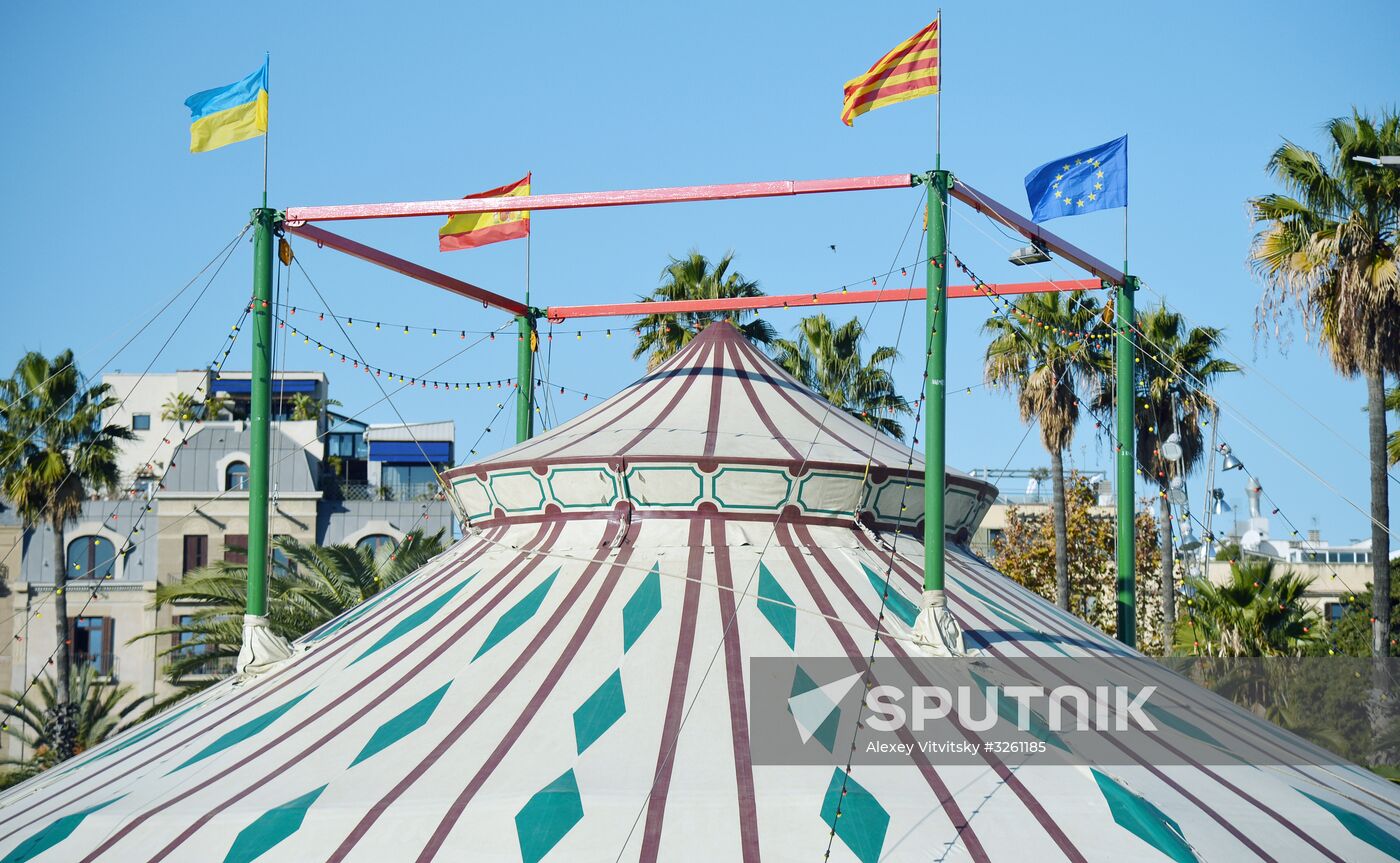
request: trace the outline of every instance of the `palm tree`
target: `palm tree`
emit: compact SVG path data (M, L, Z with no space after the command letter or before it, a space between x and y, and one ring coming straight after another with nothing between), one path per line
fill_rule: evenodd
M292 642L417 570L444 550L444 531L425 537L421 530L408 534L398 546L382 546L378 550L341 544L322 546L303 543L291 537L277 537L273 544L279 552L268 576L268 615L273 632ZM231 666L241 647L243 614L246 607L247 565L220 561L186 574L179 582L157 585L154 608L191 608L186 622L145 632L134 639L171 637L172 643L158 652L170 660L166 677L191 693L216 681L212 671Z
M183 428L184 423L198 420L202 415L202 405L190 394L176 391L169 394L162 405L161 414L161 420L179 422Z
M1231 563L1230 580L1218 585L1206 577L1192 576L1187 581L1195 649L1205 655L1221 657L1301 655L1307 644L1314 640L1318 619L1304 601L1304 594L1313 581L1290 570L1276 574L1274 560L1252 559Z
M306 393L293 394L291 418L294 421L318 420L326 409L331 406L341 406L340 402L334 399L317 399Z
M1390 465L1400 464L1400 429L1389 433L1387 444L1387 460ZM1386 392L1385 407L1387 411L1400 413L1400 387L1393 387Z
M222 413L230 408L231 402L226 396L211 394L202 402L196 400L194 396L188 393L176 391L169 394L162 406L161 419L165 421L174 421L180 423L181 429L188 422L217 420Z
M750 341L768 346L776 336L774 328L751 311L728 312L691 312L654 314L643 317L637 324L638 341L633 358L647 356L648 370L653 369L675 354L707 325L719 320L729 320L735 323L741 334ZM734 255L730 251L714 265L696 250L684 258L673 258L661 273L661 283L651 295L638 298L643 302L750 298L764 296L757 283L746 279L739 273L730 271Z
M1286 191L1251 199L1252 217L1261 226L1250 252L1251 264L1264 285L1260 323L1292 307L1318 336L1318 342L1340 374L1366 378L1370 455L1373 591L1372 653L1378 657L1387 655L1390 638L1389 522L1385 396L1386 375L1400 371L1400 270L1396 261L1396 237L1400 212L1400 172L1355 162L1353 156L1400 155L1400 117L1388 112L1378 123L1354 110L1352 116L1333 119L1327 125L1329 150L1327 157L1287 141L1270 157L1268 167Z
M1182 315L1161 305L1140 313L1137 319L1140 376L1134 408L1137 462L1158 486L1161 563L1161 598L1166 644L1172 645L1177 622L1171 505L1167 495L1172 479L1184 479L1195 470L1206 450L1202 420L1213 413L1216 405L1207 388L1222 375L1242 371L1237 364L1217 357L1214 352L1223 331L1216 327L1188 327ZM1173 463L1161 457L1161 446L1173 435L1181 448L1181 458ZM1104 391L1097 401L1101 407L1112 397Z
M896 392L889 366L899 354L894 347L879 346L863 362L861 348L865 328L856 317L835 330L826 315L818 314L801 319L796 329L797 339L775 339L772 344L775 361L791 375L835 406L877 429L898 438L903 436L902 426L895 417L912 413L911 404Z
M1081 292L1024 294L1012 304L1012 315L994 315L985 322L982 330L995 336L985 351L984 374L989 385L1016 395L1022 420L1040 424L1042 442L1050 454L1053 495L1052 511L1055 552L1057 604L1068 611L1070 594L1063 453L1072 441L1079 418L1080 392L1103 379L1106 362L1093 340L1077 336L1097 328L1102 314L1095 301Z
M20 741L30 753L22 759L0 754L0 764L21 765L26 773L36 773L59 762L57 737L54 719L59 702L57 685L52 677L44 675L28 693L0 691L0 707L8 719L0 730L6 736ZM141 710L152 696L129 699L133 688L130 684L120 686L99 682L94 669L87 668L71 678L66 701L76 709L76 730L72 755L78 754L125 730L141 720Z
M88 387L78 372L71 349L49 359L34 351L20 359L12 378L0 382L0 490L13 503L27 530L47 521L54 535L54 613L57 640L55 705L60 725L70 728L71 708L66 699L71 687L66 581L67 571L65 525L77 519L90 492L119 489L121 480L117 461L121 442L135 437L126 426L103 425L103 413L117 404L106 384ZM56 756L62 760L72 755L71 747L60 738Z

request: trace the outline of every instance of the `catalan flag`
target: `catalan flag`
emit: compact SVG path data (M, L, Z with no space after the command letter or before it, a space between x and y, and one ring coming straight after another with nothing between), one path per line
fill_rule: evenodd
M936 18L932 23L896 47L879 60L864 74L845 84L842 120L849 127L855 117L875 109L938 92L940 73L939 45L940 37L940 21Z
M260 68L241 80L229 85L199 92L184 101L191 112L191 152L206 152L230 144L266 134L268 129L268 63L266 59Z
M496 242L529 236L530 227L530 212L526 210L496 212L459 214L451 216L439 231L440 252L472 248ZM521 180L498 188L463 197L467 200L496 197L528 197L530 193L531 174Z

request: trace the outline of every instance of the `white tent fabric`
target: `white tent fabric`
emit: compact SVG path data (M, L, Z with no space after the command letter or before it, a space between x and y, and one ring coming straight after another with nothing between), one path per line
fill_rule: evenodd
M911 656L902 608L918 608L923 550L911 537L922 493L908 451L801 390L725 325L713 325L671 362L568 425L450 476L471 526L465 539L418 572L295 644L294 656L261 676L226 681L134 730L0 796L0 863L19 861L821 860L829 844L834 860L1349 861L1400 859L1400 794L1364 769L1152 764L1149 752L1118 768L1008 766L993 755L976 765L857 766L849 776L842 820L830 818L842 778L839 767L754 765L748 737L750 656L835 656L863 665L879 620L883 575L893 569L879 661ZM1031 668L1051 657L1124 655L1122 646L1014 584L965 550L950 551L948 600L977 648ZM958 475L949 494L958 532L976 525L993 491ZM1276 736L1246 714L1226 707L1202 720L1220 741Z

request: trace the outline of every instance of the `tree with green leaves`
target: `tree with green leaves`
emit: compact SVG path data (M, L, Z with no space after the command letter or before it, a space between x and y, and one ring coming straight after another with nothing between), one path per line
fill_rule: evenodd
M169 394L162 405L161 420L178 422L183 429L186 423L217 420L224 412L230 409L230 400L224 396L211 394L202 401L196 399L192 394L178 391Z
M55 726L54 717L59 703L71 704L76 712L73 750L68 757L79 754L120 733L140 721L151 696L131 698L133 687L129 684L117 685L100 681L93 669L87 668L70 678L70 686L65 699L60 699L55 679L47 675L39 679L27 693L0 691L0 707L8 718L0 733L12 739L21 741L26 752L21 758L0 754L0 764L19 765L26 776L37 773L61 761L59 740L62 735Z
M293 395L291 417L292 421L301 421L318 420L327 408L333 406L341 406L340 402L334 399L317 399L306 393L298 393Z
M1199 655L1223 657L1301 656L1319 636L1319 620L1303 597L1313 579L1290 570L1276 571L1276 562L1270 559L1246 558L1231 564L1229 579L1219 584L1204 576L1192 576L1187 579L1189 625L1181 630L1179 646Z
M1351 116L1332 119L1326 126L1328 147L1325 155L1286 140L1270 157L1267 168L1285 190L1251 199L1252 216L1259 228L1250 251L1251 264L1264 286L1257 328L1263 333L1291 310L1296 311L1341 375L1366 379L1370 463L1373 579L1377 601L1373 610L1372 649L1374 656L1386 656L1391 638L1390 595L1388 472L1385 395L1387 374L1400 373L1400 267L1397 263L1397 232L1400 228L1400 171L1356 161L1355 156L1400 155L1400 117L1389 111L1377 120L1354 110Z
M103 413L118 404L105 383L89 387L79 373L71 349L50 359L31 351L18 362L14 375L0 385L0 491L13 503L27 530L47 522L54 536L54 615L57 644L55 659L56 686L54 706L58 726L71 729L71 705L66 701L72 685L66 585L68 569L65 527L78 518L89 495L102 490L117 491L122 483L117 462L121 443L135 437L128 427L103 423ZM72 756L72 746L60 734L55 755L60 761Z
M903 437L903 427L896 417L911 414L913 409L907 399L897 393L890 367L899 352L891 346L876 347L867 358L863 358L862 345L865 329L857 317L837 328L823 313L803 318L798 324L794 339L778 338L772 344L774 360L788 373L832 404L865 423L897 438Z
M1178 616L1176 610L1177 581L1173 551L1173 518L1168 492L1174 478L1184 483L1199 465L1208 448L1203 431L1216 406L1209 389L1223 375L1241 372L1240 366L1217 355L1222 329L1206 326L1189 326L1183 316L1160 304L1137 315L1139 374L1134 406L1136 461L1158 489L1161 560L1161 602L1165 627L1174 632ZM1180 448L1180 458L1173 462L1162 456L1162 445L1173 437ZM1096 401L1101 408L1107 408L1112 395L1103 391Z
M421 530L410 533L397 546L385 545L376 550L342 544L323 546L304 543L288 536L274 539L275 555L268 579L268 617L272 631L291 642L303 636L417 570L445 549L444 531L425 537ZM216 682L215 669L230 668L241 647L243 618L247 596L247 565L219 561L188 573L176 582L156 586L154 608L179 608L187 621L140 634L134 640L153 638L174 641L158 653L170 661L165 673L172 684L182 687L184 695Z
M1096 484L1074 471L1066 480L1066 528L1068 548L1070 610L1109 635L1116 634L1116 590L1113 575L1115 561L1116 517L1112 510L1098 506ZM1058 580L1054 520L1050 512L1039 506L1010 506L1006 512L1006 526L993 542L992 561L998 570L1018 583L1051 601L1063 595ZM1154 601L1152 573L1157 572L1157 530L1150 512L1138 512L1135 517L1135 561L1144 588L1137 594L1138 648L1149 655L1163 652L1163 635L1159 605Z
M1098 327L1102 309L1082 292L1048 292L1022 295L1012 303L1009 315L994 314L983 324L983 331L994 336L985 353L984 378L991 387L1015 395L1023 423L1039 423L1042 442L1050 455L1057 603L1062 608L1069 609L1069 569L1066 530L1065 476L1062 453L1070 446L1080 417L1080 396L1094 389L1105 379L1106 360L1094 340L1079 336Z
M1389 433L1387 444L1387 460L1390 465L1400 464L1400 428ZM1387 391L1385 402L1386 411L1400 413L1400 387L1393 387Z
M636 327L638 339L633 358L647 357L648 370L654 369L679 351L710 323L721 320L731 321L745 338L754 343L769 345L777 335L772 326L753 311L727 311L723 312L692 312L652 314L642 317ZM643 302L753 298L763 296L757 282L749 280L732 268L734 254L729 251L715 264L696 250L684 258L673 258L661 273L661 284L649 295L638 298Z

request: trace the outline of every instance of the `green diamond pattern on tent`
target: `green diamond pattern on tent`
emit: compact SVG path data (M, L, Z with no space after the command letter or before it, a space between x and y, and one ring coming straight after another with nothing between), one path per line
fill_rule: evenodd
M324 625L321 629L314 631L305 638L305 642L319 642L352 622L358 619L384 601L412 580L405 578L380 591L369 599L363 602Z
M224 858L224 863L252 863L268 851L300 829L307 811L327 786L323 785L306 794L266 811L240 832Z
M861 863L876 863L880 856L890 819L887 811L870 793L853 778L845 775L842 769L838 768L834 771L821 808L821 820L830 827ZM843 776L845 780L845 797L842 797ZM838 804L841 812L837 817Z
M537 863L581 820L584 814L576 778L572 768L532 796L515 818L523 863Z
M560 570L556 569L553 573L500 617L473 658L474 662L501 641L510 635L536 614Z
M626 709L620 669L613 672L573 714L573 719L578 755L582 753L624 715Z
M888 598L884 600L886 608L907 625L911 627L915 624L918 614L917 606L898 592L891 579L887 586L886 578L878 575L866 565L861 565L871 585L875 588L878 597L888 589Z
M1045 719L1036 711L1027 709L1027 732L1039 740L1067 752L1072 751L1063 739L1051 729ZM1018 700L1001 695L996 701L997 713L1001 720L1014 727L1019 725L1021 706ZM970 673L973 680L985 697L989 697L989 693L993 688L989 681L975 673Z
M465 587L476 576L474 574L407 616L351 663L352 666L426 622L433 617Z
M313 691L309 690L304 693L224 734L195 755L169 772L173 773L230 747L263 731Z
M1300 791L1305 796L1330 813L1354 836L1396 860L1400 860L1400 840L1382 827L1357 813L1347 810L1316 796Z
M366 744L350 765L352 767L386 748L424 725L430 718L452 683L448 682L436 690L379 726Z
M1177 863L1200 863L1199 859L1186 840L1183 832L1177 823L1150 802L1101 772L1091 768L1092 773L1116 823L1152 846Z
M835 743L841 717L840 707L833 707L830 712L817 728L812 735L829 752L834 752ZM788 712L792 714L791 699L795 697L820 687L805 671L801 666L796 666L792 686L790 691Z
M58 818L19 844L1 859L0 863L20 863L31 860L69 837L89 815L121 799L121 796Z
M656 563L627 602L623 609L623 647L624 653L632 646L658 614L662 606L660 586L659 563Z
M757 605L760 611L783 639L790 649L795 649L796 621L796 610L790 596L764 564L760 563Z

